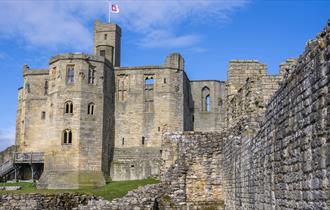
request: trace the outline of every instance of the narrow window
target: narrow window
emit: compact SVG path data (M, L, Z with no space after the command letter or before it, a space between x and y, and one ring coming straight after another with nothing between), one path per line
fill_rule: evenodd
M86 114L90 115L94 115L94 103L89 103L88 108L88 113Z
M72 144L72 131L70 129L69 132L68 137L69 135L68 142L70 144Z
M72 144L72 131L69 129L67 129L63 131L63 144Z
M100 50L100 56L105 57L105 50Z
M201 110L205 112L210 112L211 110L211 103L210 94L210 90L209 88L205 86L202 90L201 93Z
M146 144L145 143L145 137L143 135L142 140L142 145Z
M160 127L158 127L158 132L160 132Z
M164 80L164 84L166 84L167 80L166 82L166 78L164 78L163 82Z
M72 114L73 112L73 103L71 101L67 101L66 103L65 101L64 110L65 108L65 113L69 113Z
M41 114L41 119L43 119L44 120L46 116L46 112L44 110Z
M104 34L104 40L107 40L107 34Z
M88 70L88 83L90 84L94 84L95 80L95 70L91 68Z
M25 85L27 93L30 93L30 83L26 83L26 85Z
M67 83L70 84L74 83L74 65L68 65L67 68Z
M206 112L210 112L210 97L208 94L205 99L206 107Z
M122 138L122 145L124 145L124 140L126 139Z
M194 124L195 117L194 119L194 115L192 115L192 121Z
M48 93L48 80L45 80L44 89L44 95L47 95Z

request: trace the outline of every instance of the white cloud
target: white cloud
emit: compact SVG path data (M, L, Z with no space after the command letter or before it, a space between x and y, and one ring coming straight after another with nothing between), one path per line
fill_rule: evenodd
M8 147L15 144L15 129L13 128L9 128L11 129L0 129L0 151L2 151Z
M145 36L139 43L140 46L147 48L158 48L163 47L167 48L180 47L185 47L193 45L199 42L201 38L200 36L196 35L188 35L176 36L171 33L167 31L159 30L154 30Z
M92 33L91 29L87 27L94 19L107 19L108 11L108 1L43 1L2 1L0 4L0 37L13 37L24 40L28 44L35 46L50 47L55 48L61 46L69 47L73 50L90 50L92 45ZM199 36L190 34L177 35L176 31L178 26L185 21L194 22L199 21L203 22L212 19L218 22L218 23L227 19L229 12L245 5L247 0L173 0L169 1L161 0L150 1L144 0L119 0L120 14L112 14L112 19L123 26L124 28L143 35L145 37L139 42L141 47L162 47L167 46L178 47L188 46L198 42ZM157 40L155 35L161 33L163 40Z

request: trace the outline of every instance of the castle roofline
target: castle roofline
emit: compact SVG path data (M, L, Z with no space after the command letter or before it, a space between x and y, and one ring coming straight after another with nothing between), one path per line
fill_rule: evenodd
M117 71L118 69L118 71L123 70L138 70L153 69L157 69L161 70L168 69L179 70L176 68L170 67L163 65L148 65L144 66L135 66L121 67L117 67L113 68Z
M116 32L120 34L121 36L121 27L118 25L114 23L104 23L99 20L95 20L94 22L94 26L95 30L100 32L103 31L109 32L110 31Z
M49 70L47 69L30 69L29 71L25 71L24 74L24 76L29 75L47 75L49 74Z
M237 59L232 59L234 60L230 60L229 63L257 63L262 64L260 61L256 60L251 60Z
M99 62L106 63L107 65L112 67L112 64L106 59L102 56L97 55L93 55L79 52L80 53L67 53L59 54L54 56L49 59L49 65L53 64L53 63L58 61L61 60L89 60Z
M212 82L225 83L225 81L215 80L190 80L190 82Z
M154 65L149 65L145 66L136 66L120 67L115 67L115 70L137 70L152 69L167 69L167 67Z

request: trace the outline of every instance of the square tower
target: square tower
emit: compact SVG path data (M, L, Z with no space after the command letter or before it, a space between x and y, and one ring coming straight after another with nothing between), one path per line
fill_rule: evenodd
M94 24L94 54L102 56L106 58L112 63L114 67L119 67L120 65L120 59L121 37L121 29L118 25L110 23L101 23L100 21L96 20Z

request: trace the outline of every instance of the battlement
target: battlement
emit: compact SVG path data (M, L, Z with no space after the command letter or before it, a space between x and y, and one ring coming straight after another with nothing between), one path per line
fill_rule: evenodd
M111 23L102 23L101 21L97 20L94 23L94 30L99 32L104 31L115 32L119 34L120 36L121 34L121 29L117 24Z
M112 66L112 65L108 60L101 56L97 55L91 55L84 53L62 53L64 54L59 54L54 56L49 59L49 65L50 65L60 60L88 60L92 61L105 63L110 66Z

